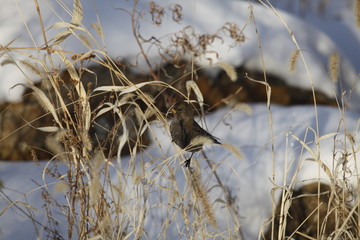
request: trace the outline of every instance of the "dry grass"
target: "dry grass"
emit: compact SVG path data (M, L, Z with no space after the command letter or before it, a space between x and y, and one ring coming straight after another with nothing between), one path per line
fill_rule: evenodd
M354 11L356 23L356 25L359 29L360 27L360 1L358 0L356 0L355 3Z
M328 68L329 73L330 77L330 78L333 82L337 82L338 80L338 76L340 75L339 71L340 67L340 58L338 54L337 53L333 53L330 57L329 59Z
M299 220L298 216L294 217L294 214L289 211L294 204L294 208L299 208L294 203L292 192L295 188L295 184L297 180L297 174L303 166L303 164L299 164L296 174L292 176L290 185L286 184L287 179L284 179L284 186L279 186L275 184L275 167L273 170L273 181L274 185L272 193L273 199L273 212L269 222L265 224L267 229L266 239L287 239L293 237L296 239L326 239L329 237L332 239L358 239L359 226L359 215L353 212L358 212L358 205L360 200L357 197L353 198L358 191L358 185L355 190L349 188L349 180L346 173L351 167L346 165L353 160L356 166L357 159L353 144L349 149L347 135L354 133L349 133L346 124L339 124L343 129L338 128L339 132L322 136L319 133L319 122L317 114L317 108L315 92L313 81L306 62L297 41L296 37L281 15L272 5L269 1L259 1L265 6L272 10L277 17L283 24L289 32L289 37L293 42L297 48L293 53L290 59L290 72L294 71L297 61L301 60L305 66L307 77L313 92L315 116L316 128L309 130L315 135L315 148L310 147L310 144L304 142L296 136L292 135L302 146L302 152L307 152L311 154L312 158L306 160L317 162L318 166L318 184L313 192L316 200L310 205L311 212L306 212L306 207L302 205L299 207L304 209L305 219L297 223L293 222ZM344 136L341 140L334 137L334 162L339 162L336 158L337 151L342 152L342 155L346 160L341 162L345 164L342 168L329 169L320 157L320 142L325 139L337 134ZM321 200L320 177L320 171L325 172L331 181L330 189L340 189L339 193L334 193L332 190L329 198ZM338 79L339 71L339 58L337 54L333 54L329 60L329 74L334 83ZM278 204L275 203L275 191L282 191L282 198ZM335 148L335 141L341 141L343 144L339 150ZM284 168L284 176L287 175L288 164L292 164L286 161ZM345 118L345 113L342 104L339 108L343 118ZM304 224L307 231L312 228L312 234L300 229ZM270 129L272 129L272 115L269 113L269 119ZM349 207L349 201L356 199L353 207ZM357 175L357 168L351 170L353 174ZM327 207L323 208L321 204L326 204ZM313 218L312 222L309 224L310 218ZM271 87L269 93L271 96ZM300 160L303 156L299 156ZM295 220L291 220L293 216ZM348 157L352 159L346 159Z
M296 51L293 51L292 55L291 55L289 64L290 66L290 72L295 72L296 66L298 60L299 54L299 50L294 50Z
M56 201L49 186L39 184L48 223L43 224L36 221L31 213L28 217L34 221L34 228L39 238L43 238L42 232L49 239L134 239L145 238L148 234L144 228L149 210L155 206L149 205L149 195L154 191L159 191L159 198L164 195L170 200L164 203L160 198L159 204L169 218L162 227L162 232L158 233L159 238L167 239L168 222L183 220L186 229L179 230L179 234L196 239L199 232L206 238L213 236L233 234L232 229L225 229L227 234L218 228L212 207L212 202L207 196L207 191L203 185L199 168L183 172L188 181L188 187L184 192L179 189L175 175L179 170L166 163L167 159L152 158L151 162L138 161L142 147L140 140L145 131L152 131L148 121L152 118L166 126L167 122L165 116L154 104L155 98L142 90L151 87L169 89L182 95L177 89L163 81L158 81L159 77L147 56L148 41L142 39L138 28L142 15L137 8L138 1L134 1L134 10L127 12L132 19L134 35L140 49L140 53L147 63L152 80L133 84L101 48L94 48L90 46L101 46L95 39L104 39L100 25L96 24L96 33L100 36L95 36L82 25L83 12L81 1L75 0L73 5L71 21L54 23L53 28L60 29L53 39L48 39L46 30L42 21L42 14L38 8L38 15L44 43L43 48L26 48L25 51L38 51L38 56L34 55L27 61L21 61L18 66L20 70L25 67L44 81L40 86L34 84L32 79L22 86L29 87L46 114L51 114L54 125L37 128L38 131L44 131L52 133L46 141L47 146L52 151L54 156L47 165L43 174L58 180L53 190L58 194L63 194L66 200L64 204ZM163 46L158 46L164 60L179 64L178 60L185 58L187 54L194 56L206 53L208 44L220 35L199 35L194 30L185 29L181 34L177 35L169 49L165 51ZM93 71L87 67L90 63L96 63L108 69L114 84L107 86L91 86L82 76ZM175 5L166 10L152 2L150 6L150 15L154 24L161 25L165 10L171 12L173 21L181 21L181 6ZM63 50L62 43L71 37L76 37L89 51L80 54ZM93 140L89 133L94 126L106 131L107 139L110 145L106 145L107 151L100 147L102 140L100 134ZM203 97L195 81L191 80L186 82L188 97L192 92L199 102L203 102ZM99 123L104 116L111 116L116 120L112 128L106 129ZM234 25L226 25L220 31L232 34L235 38L239 38ZM132 146L129 150L130 157L127 162L121 161L120 152L127 146ZM66 68L70 81L64 79L60 68ZM17 50L10 47L1 49L9 55ZM115 151L117 162L111 161L109 151ZM54 208L57 216L62 215L66 221L59 221L54 214ZM61 65L57 66L54 62L58 56L61 60ZM9 58L5 64L14 64L16 60ZM19 204L14 201L6 210ZM92 108L94 99L98 101L95 109ZM170 179L166 184L162 183L162 179ZM65 233L57 229L66 229ZM155 39L150 45L158 41Z
M176 223L179 238L196 239L242 239L241 226L241 213L237 212L228 189L222 184L221 177L216 174L216 168L209 163L218 187L222 189L226 211L231 213L228 218L231 223L224 228L219 227L213 208L215 200L208 197L208 190L216 186L205 186L198 164L194 168L184 169L166 158L151 157L150 162L141 161L142 151L141 135L146 131L153 132L149 123L151 117L167 128L166 116L154 105L155 98L142 90L147 87L159 87L173 91L187 98L192 92L201 106L203 98L195 80L186 81L187 95L176 90L171 84L161 81L147 55L146 47L149 42L140 37L139 22L143 13L138 11L135 0L133 10L127 11L132 19L134 35L140 50L140 54L145 60L152 79L141 83L134 83L127 78L102 48L89 48L93 45L102 46L95 39L104 39L100 25L95 25L98 36L93 36L82 24L82 7L80 1L74 0L71 22L67 23L55 23L56 27L64 27L51 41L47 38L40 11L38 12L39 22L43 35L44 47L24 49L39 51L38 57L30 56L37 64L30 61L20 62L19 71L23 67L30 69L45 81L42 88L36 87L30 78L26 86L31 89L41 105L53 118L55 125L37 129L54 133L47 141L49 148L53 150L54 158L50 160L44 174L57 179L55 191L64 195L66 204L57 202L47 185L40 185L48 223L40 223L29 213L28 218L33 221L39 238L43 237L40 233L45 232L48 239L147 239L149 234L144 227L151 209L160 208L165 217L158 235L159 239L166 239L172 223ZM311 219L318 239L324 239L329 236L335 239L354 239L358 229L353 227L354 222L359 226L359 200L349 206L352 190L348 188L349 182L343 173L350 161L355 161L356 143L351 139L352 133L344 126L342 130L346 137L339 140L334 137L334 141L342 141L343 148L335 150L343 153L344 160L341 169L327 169L320 157L320 152L318 148L313 149L298 137L289 135L302 145L303 151L311 152L312 158L307 160L317 162L320 170L324 170L332 180L328 192L330 197L322 201L322 192L319 184L317 193L311 192L312 199L318 207L312 208L306 219ZM207 47L224 32L237 42L244 41L242 33L234 24L226 23L216 34L198 35L191 26L177 34L169 49L159 45L156 39L151 40L149 45L157 45L164 61L171 62L175 65L179 64L181 59L188 56L199 57L209 51ZM273 203L273 213L269 222L270 239L286 239L289 234L286 226L290 224L289 208L295 201L294 189L297 175L294 175L289 186L273 186L273 197L276 191L282 191L281 203ZM108 130L108 136L112 139L110 148L117 154L117 161L111 161L108 154L100 148L94 151L97 141L90 138L89 132L96 120L109 113L117 119L117 126ZM91 89L82 82L82 74L92 71L86 67L88 62L102 65L110 71L116 85L98 87ZM182 21L181 5L174 5L167 10L152 2L150 6L150 15L154 24L161 25L166 12L170 13L174 21ZM71 36L75 36L89 50L85 53L72 53L62 49L62 43ZM294 71L297 60L305 62L299 46L290 59L290 71ZM115 97L104 98L95 110L91 108L91 100L98 94L108 94ZM271 88L266 81L262 83L268 92L269 126L273 129L272 114L270 106ZM120 156L121 150L132 140L129 160L125 163ZM330 75L337 79L338 75L337 57L330 61ZM226 63L219 64L233 81L237 78L235 71ZM70 75L71 82L67 84L58 72L64 67ZM181 170L187 184L184 189L178 185L177 176ZM335 219L334 227L329 229L326 221L320 221L319 212L325 215L322 219ZM290 236L297 234L305 239L314 239L295 227ZM241 152L233 146L225 145L236 157L242 158ZM321 138L318 125L314 131L316 147ZM153 193L158 194L158 203L154 205L149 200ZM55 211L66 219L64 223L54 218ZM62 66L56 66L53 62L55 56L61 58ZM240 104L235 106L251 113L248 106ZM17 50L10 47L1 49L7 54ZM274 143L271 141L273 161L275 167L275 156ZM136 121L136 131L130 126L130 120ZM289 36L297 46L296 39L289 29ZM59 228L66 229L66 235L59 235ZM334 148L334 161L338 160L337 155ZM13 202L8 207L16 207L17 203ZM136 138L128 137L135 131ZM277 178L274 169L272 179ZM175 156L183 155L179 150ZM312 85L310 74L306 72ZM264 76L267 68L264 64ZM343 108L339 105L339 109L343 113ZM53 94L48 94L49 88Z

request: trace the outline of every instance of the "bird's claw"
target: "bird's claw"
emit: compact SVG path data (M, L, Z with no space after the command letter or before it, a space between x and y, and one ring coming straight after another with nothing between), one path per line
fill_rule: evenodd
M191 167L190 166L191 158L189 158L185 161L184 166L187 168Z

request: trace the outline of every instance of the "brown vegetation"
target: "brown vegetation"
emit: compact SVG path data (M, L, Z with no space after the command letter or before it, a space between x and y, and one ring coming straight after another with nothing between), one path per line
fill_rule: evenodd
M186 83L195 74L196 82L203 95L206 109L212 109L228 104L259 102L266 102L267 98L265 86L250 80L254 79L264 81L263 74L239 67L236 69L238 80L232 81L224 71L220 71L215 80L209 76L205 70L192 71L190 63L182 62L181 68L168 63L156 72L161 80L169 84L180 92L176 92L172 89L153 85L145 86L142 90L153 98L156 108L165 114L170 106L175 102L187 96ZM53 126L53 117L47 113L33 94L31 90L26 90L21 103L1 103L0 128L0 159L13 161L39 159L49 159L60 152L55 152L50 138L51 134L37 130L37 127ZM110 111L93 120L89 133L94 152L101 148L109 158L117 154L117 138L123 133L121 121L117 116ZM311 104L313 99L311 91L287 85L281 78L269 74L266 78L272 89L271 102L275 104L289 105L300 104ZM93 65L81 74L81 80L88 94L98 86L117 86L122 83L114 80L113 74L107 67ZM122 150L122 154L129 154L129 148L133 148L138 139L139 123L132 104L123 104L122 111L126 117L130 135L127 147ZM93 117L102 109L102 104L106 102L114 103L118 99L115 93L107 92L101 93L90 93L90 105ZM76 97L71 94L75 92L69 74L65 71L60 78L63 82L60 91L75 116ZM135 84L148 81L151 76L138 73L126 67L122 62L116 66L121 68L126 76ZM318 104L335 104L334 100L317 91L316 96ZM50 98L54 98L53 90L46 90L45 82L39 82L36 86L44 90ZM133 96L128 99L130 103L133 102L139 105L144 111L146 107L141 100ZM146 133L140 137L142 147L150 144ZM196 99L196 95L192 93L189 99Z

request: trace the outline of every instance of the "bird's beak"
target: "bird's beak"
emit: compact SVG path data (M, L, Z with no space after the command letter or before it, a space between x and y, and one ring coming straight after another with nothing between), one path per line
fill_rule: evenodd
M176 111L173 107L171 110L172 113L176 114Z

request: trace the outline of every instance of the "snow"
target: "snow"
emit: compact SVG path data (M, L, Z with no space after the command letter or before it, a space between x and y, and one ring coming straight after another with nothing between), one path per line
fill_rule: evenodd
M230 38L223 44L216 40L212 48L220 54L220 58L212 61L224 61L236 65L242 64L253 69L262 70L261 55L264 61L266 71L284 78L289 84L309 89L313 80L314 87L330 96L337 96L340 100L342 91L350 94L349 111L343 114L338 108L318 106L316 114L313 106L282 107L272 105L270 113L264 104L251 104L252 116L240 111L233 111L229 115L230 109L224 108L206 116L207 128L224 143L234 144L244 156L240 159L222 146L207 146L205 153L213 163L218 163L217 172L224 184L233 194L241 216L240 221L245 239L256 239L263 223L271 214L271 190L274 186L271 181L275 173L275 183L281 186L288 185L292 182L299 186L312 180L330 181L329 176L310 159L321 159L336 177L341 172L343 149L349 149L349 136L353 135L356 145L359 140L358 129L360 114L360 88L357 75L360 70L359 51L360 33L356 27L351 1L329 1L324 15L320 16L311 7L302 18L296 11L298 7L288 7L288 0L277 0L275 7L294 35L304 55L311 76L307 75L304 63L299 59L294 73L289 73L289 58L296 47L288 31L272 10L256 3L249 5L248 1L195 0L182 1L184 19L183 23L172 23L157 27L145 20L141 26L144 36L149 37L155 34L165 45L168 41L168 34L176 32L190 24L199 33L213 33L225 22L234 22L244 29L246 41L231 49ZM31 163L12 163L0 161L0 179L3 183L0 206L0 239L35 239L36 233L33 224L25 214L32 212L26 210L25 205L32 206L37 220L42 223L47 221L40 190L47 185L58 202L65 202L64 196L55 190L54 179L43 173L47 162ZM130 18L118 8L132 9L132 1L100 1L83 1L84 15L83 24L95 37L99 44L93 43L93 47L104 50L113 58L128 57L133 59L138 49L131 33ZM19 0L3 0L0 12L1 29L0 44L4 46L14 40L10 47L27 47L42 46L42 35L33 1ZM169 163L175 168L179 188L185 191L187 184L181 164L185 157L176 154L177 148L170 142L167 127L153 122L152 127L156 141L137 158L147 161L151 158L169 159ZM19 99L21 92L19 87L9 90L15 83L27 81L22 72L12 64L0 66L0 101ZM38 0L49 40L64 29L49 29L55 22L62 21L71 22L71 16L55 1ZM163 208L150 208L144 224L150 239L156 239L166 212ZM327 60L334 51L341 55L341 82L332 83L327 74ZM90 50L74 37L70 37L60 45L65 50L80 53ZM202 154L194 157L199 162L203 179L208 187L216 184ZM148 180L155 180L159 186L166 186L166 177L152 172L153 165L147 165ZM350 155L349 166L353 174L347 177L352 186L356 186L358 174L354 155ZM219 223L225 223L227 216L219 204L214 204L215 214ZM104 30L104 44L91 25L99 21ZM166 206L167 198L151 194L148 205L158 203L160 198ZM167 239L177 236L177 226L173 222L169 227ZM219 188L208 192L210 199L216 199L223 196ZM29 60L29 56L11 51L11 56L19 63L20 58ZM117 182L117 170L113 166L110 170L113 181ZM17 200L20 204L7 209L9 203L5 195L13 201ZM44 58L45 52L27 51L37 57ZM23 69L31 80L38 79L36 75ZM151 50L151 59L159 61L156 51ZM59 224L60 233L66 232L65 224ZM248 21L252 10L256 23ZM59 171L65 173L66 167L60 163ZM140 8L147 8L148 1L140 3ZM56 65L64 67L58 58L54 58ZM9 58L6 54L0 57L0 63ZM67 222L59 213L55 213L60 221ZM23 23L26 22L33 39L29 35ZM164 194L160 189L153 187L155 193ZM128 159L120 160L125 166L124 173ZM261 43L261 53L258 47L258 36ZM208 61L201 60L202 65L209 65ZM67 8L72 10L72 3L68 2ZM169 1L158 1L165 6ZM113 162L117 167L120 162ZM276 191L277 199L280 191ZM313 142L319 138L319 143Z
M354 13L355 9L355 2L350 0L338 1L329 1L321 14L319 8L322 1L316 0L307 3L310 5L306 10L301 13L297 12L300 8L296 6L289 7L286 0L278 0L275 5L276 7L301 17L301 19L312 26L328 35L331 39L352 64L356 72L360 72L360 64L359 59L360 49L353 46L358 46L360 43L360 37L359 32L355 25Z
M271 197L273 166L274 161L275 182L280 186L288 186L292 180L298 185L320 178L324 182L330 182L329 177L322 171L318 176L318 165L306 160L312 157L309 151L303 148L300 142L294 136L304 141L311 150L316 152L315 135L311 130L316 128L314 112L308 106L287 107L273 106L271 111L274 124L271 130L269 123L269 112L266 106L262 104L250 105L253 112L251 116L239 110L231 112L227 107L206 116L206 122L209 129L213 129L212 134L220 138L223 143L232 144L240 149L244 157L240 159L221 146L207 146L205 152L212 163L218 163L216 170L224 185L231 191L241 215L240 222L245 239L256 239L260 228L264 222L271 214ZM35 208L42 209L41 192L35 182L41 185L48 185L55 180L47 176L44 183L42 179L42 173L46 163L42 162L37 165L33 163L16 163L0 162L0 175L6 187L2 190L10 199L25 202ZM360 116L359 112L347 112L343 123L338 108L328 107L318 107L318 113L321 124L319 130L321 159L335 174L341 171L333 165L334 141L333 133L337 133L336 141L337 145L345 141L343 130L346 122L347 133L353 134L356 142L360 140L357 134L358 121ZM153 122L152 127L157 140L137 158L149 163L151 158L159 158L158 164L166 158L176 171L177 184L182 190L187 185L181 163L185 159L180 155L176 154L177 147L170 141L167 127ZM1 228L4 239L24 239L24 235L31 236L35 233L31 222L18 210L13 208L3 214ZM149 206L162 203L166 206L167 197L161 186L167 186L167 170L162 174L152 170L154 165L148 164L143 176L148 182L157 181L151 189L148 202ZM149 235L150 239L156 239L166 215L165 209L151 207L145 221L145 228ZM207 186L214 186L216 182L202 155L198 154L194 157L200 164L201 174ZM228 216L220 204L214 204L214 211L221 228L225 229L225 221ZM208 192L210 199L224 198L220 189L216 188ZM178 233L174 222L167 231L167 239L171 239ZM115 168L110 168L112 181L117 182L118 176ZM41 223L44 219L43 212L35 211L35 215ZM126 162L130 160L125 157L122 161L123 167L117 171L126 172ZM348 181L356 187L357 178L354 174ZM127 182L129 190L137 182L133 179ZM64 200L62 194L52 193L60 201ZM12 227L22 225L22 236L17 229ZM4 209L8 203L1 202L0 209ZM64 172L66 168L60 164L59 171ZM272 156L272 143L274 147L274 160ZM277 199L281 191L276 191ZM60 230L66 226L60 224ZM60 220L61 216L54 215ZM299 168L299 174L295 174Z

